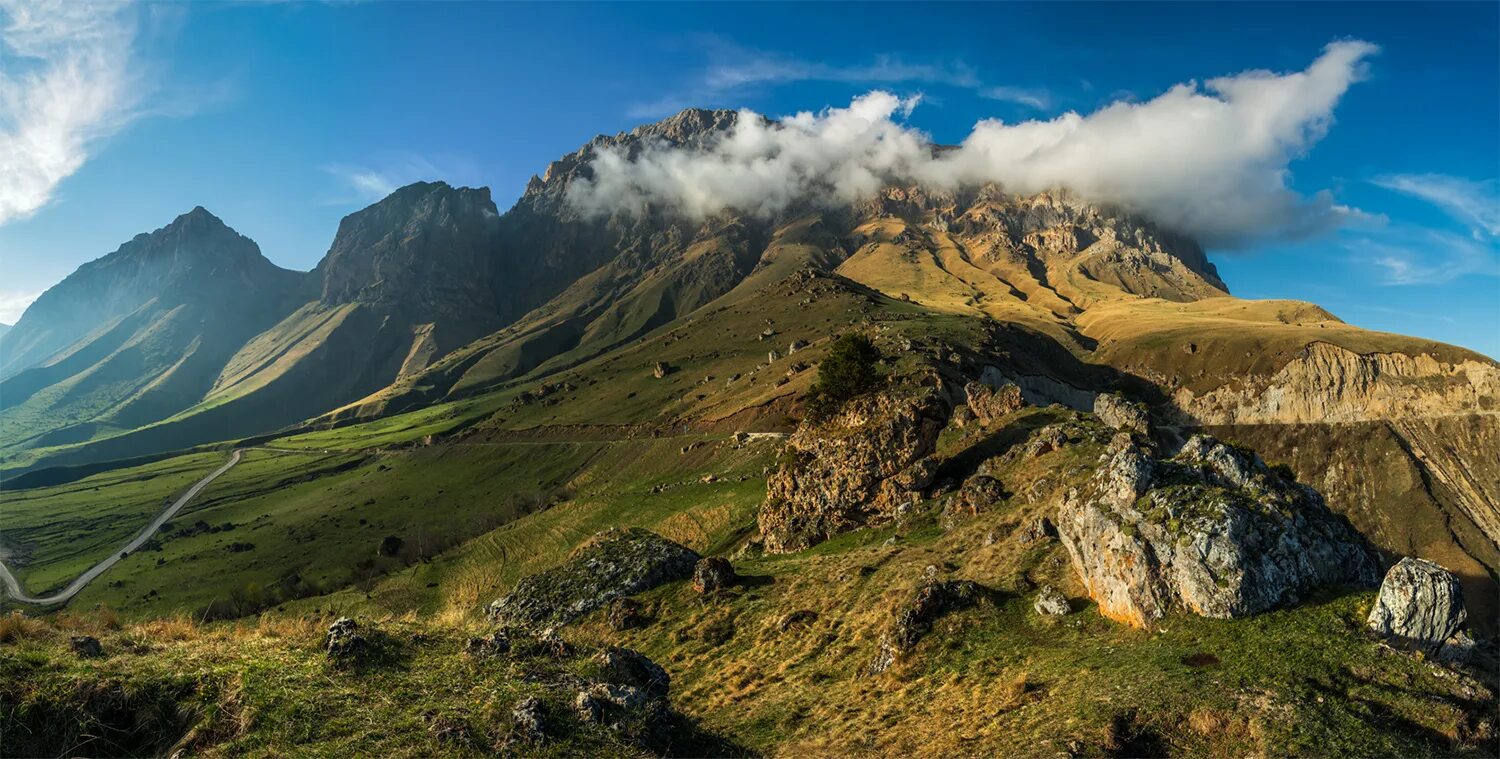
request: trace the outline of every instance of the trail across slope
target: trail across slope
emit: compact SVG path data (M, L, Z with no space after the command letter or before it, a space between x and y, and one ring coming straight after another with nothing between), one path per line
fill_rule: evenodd
M233 451L226 463L194 484L167 508L150 524L128 543L108 556L76 578L60 592L44 597L33 597L25 594L16 578L4 564L0 562L0 580L4 585L8 597L17 602L36 605L51 605L65 603L78 593L90 582L106 571L121 559L122 555L134 551L151 538L162 525L173 517L205 487L240 462L242 452L238 449Z

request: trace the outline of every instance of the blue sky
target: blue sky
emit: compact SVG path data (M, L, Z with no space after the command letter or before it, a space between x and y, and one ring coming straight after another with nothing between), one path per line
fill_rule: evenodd
M1235 295L1309 299L1360 326L1430 337L1500 356L1500 199L1500 4L989 5L531 5L352 3L226 3L52 7L0 0L0 171L25 181L0 181L0 321L13 321L23 303L82 264L200 204L258 243L270 259L289 268L310 269L328 248L339 218L418 178L489 186L503 211L533 174L598 133L618 132L686 106L745 107L774 116L841 106L874 89L922 100L902 122L948 144L962 141L981 119L1049 121L1070 110L1086 116L1111 103L1148 101L1179 84L1256 70L1303 71L1334 41L1357 39L1378 45L1317 135L1290 155L1285 184L1304 199L1323 191L1348 217L1339 228L1296 239L1267 235L1209 251Z

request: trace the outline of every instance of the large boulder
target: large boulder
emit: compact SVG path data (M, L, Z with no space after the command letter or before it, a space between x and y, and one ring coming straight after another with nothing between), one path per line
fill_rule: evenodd
M1461 586L1455 575L1439 565L1430 561L1408 557L1395 564L1386 574L1368 619L1368 626L1377 633L1398 642L1429 651L1435 651L1458 632L1467 618Z
M853 398L827 419L805 421L788 440L787 459L767 480L767 496L759 515L759 525L767 552L782 553L804 549L838 534L888 520L920 498L920 492L930 485L937 471L930 457L949 414L946 402L934 388L912 393L883 393Z
M695 567L692 580L692 586L695 592L702 594L712 593L731 586L739 581L731 563L723 557L708 557L699 561Z
M1175 606L1213 619L1242 617L1294 602L1316 587L1343 584L1374 585L1379 569L1370 547L1345 521L1332 514L1316 492L1274 474L1259 459L1201 435L1192 439L1175 460L1156 460L1131 444L1110 454L1084 487L1070 489L1058 511L1057 531L1089 593L1107 617L1145 628Z
M600 533L575 552L572 558L557 567L522 579L509 594L489 604L488 617L497 624L527 627L545 627L566 624L607 604L617 598L642 592L666 583L689 578L701 556L692 550L644 529L611 529Z
M1103 423L1117 430L1145 434L1149 433L1149 417L1144 406L1127 400L1119 395L1111 393L1101 393L1094 399L1093 412Z

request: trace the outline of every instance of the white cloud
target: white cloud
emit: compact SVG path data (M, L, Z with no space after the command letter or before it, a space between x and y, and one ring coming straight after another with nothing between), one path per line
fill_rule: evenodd
M650 144L633 157L605 150L593 162L594 180L575 182L569 197L578 209L592 214L662 205L699 218L729 209L764 215L776 214L798 199L815 198L841 203L870 195L889 182L914 182L949 189L992 182L1022 194L1063 186L1093 201L1120 205L1217 246L1237 246L1265 238L1296 237L1336 226L1348 214L1325 192L1306 198L1289 188L1289 164L1327 133L1335 106L1349 86L1363 78L1363 61L1378 49L1362 41L1333 42L1306 70L1279 75L1263 70L1179 85L1147 102L1116 102L1086 116L1070 112L1050 120L1009 124L996 120L980 121L958 149L938 154L926 134L897 122L897 114L915 103L881 91L856 98L849 107L799 114L774 122L743 110L734 128L699 151Z
M49 203L58 184L81 168L97 141L117 131L135 117L142 90L137 78L133 46L138 31L134 10L124 3L57 0L0 0L0 225L30 215Z
M0 291L0 324L13 325L18 321L25 309L41 295L42 291L27 292L11 291Z
M1467 225L1478 235L1500 236L1500 184L1496 180L1476 181L1439 174L1401 174L1378 177L1370 181L1378 186L1419 198L1435 205L1454 218Z

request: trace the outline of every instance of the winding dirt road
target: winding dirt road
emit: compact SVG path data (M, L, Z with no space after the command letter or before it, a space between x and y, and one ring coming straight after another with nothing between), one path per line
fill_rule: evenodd
M241 450L235 449L226 463L194 484L133 539L76 578L60 592L45 597L33 597L25 594L19 583L7 567L0 561L0 582L9 598L20 603L39 605L52 605L64 603L81 591L87 584L109 569L121 559L121 554L133 552L151 538L162 525L173 517L205 487L238 463L242 454Z

